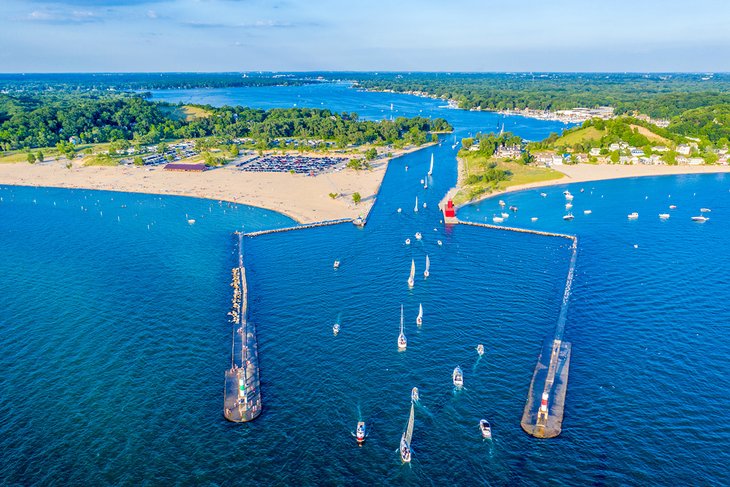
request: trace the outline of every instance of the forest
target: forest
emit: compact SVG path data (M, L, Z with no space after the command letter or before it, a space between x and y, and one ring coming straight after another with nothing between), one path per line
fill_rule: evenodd
M230 107L194 106L207 115L190 118L175 116L175 109L180 106L146 100L143 95L123 94L104 95L82 94L17 94L0 94L0 149L4 151L52 146L78 139L79 143L99 143L126 140L141 144L153 144L166 140L215 136L227 140L244 137L252 138L267 145L275 138L289 137L335 141L339 146L358 145L366 143L389 144L401 141L412 144L421 144L429 140L429 133L453 130L444 119L412 118L398 118L392 121L361 121L355 113L337 113L324 109L295 108L262 110L243 107Z

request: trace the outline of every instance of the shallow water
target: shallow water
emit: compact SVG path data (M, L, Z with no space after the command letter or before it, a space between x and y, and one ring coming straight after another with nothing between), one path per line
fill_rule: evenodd
M722 303L730 287L726 249L730 228L730 179L722 175L649 178L573 185L575 221L564 222L564 186L502 196L520 209L506 223L580 235L579 256L565 333L573 348L563 434L554 440L539 441L523 433L519 424L537 353L556 321L570 255L569 241L462 226L443 227L436 204L457 177L449 135L442 145L392 161L367 227L361 231L350 224L244 239L251 302L250 317L258 329L264 411L256 421L243 425L227 423L222 416L223 373L230 361L230 268L235 265L233 229L254 230L292 225L288 218L263 210L189 198L57 189L1 187L0 332L0 478L4 484L57 483L130 484L150 483L361 484L465 485L484 484L728 484L727 426L721 418L730 384L725 372L730 343L726 332L730 309ZM461 135L493 127L497 115L439 109L437 101L400 95L361 93L332 86L332 100L365 97L361 103L417 107L450 117ZM396 449L408 416L411 387L420 389L410 467L401 465ZM459 218L483 221L499 209L495 198L461 210ZM520 119L531 126L518 134L537 138L555 130L555 124ZM398 354L396 343L401 303L405 308L408 351ZM352 434L360 416L372 426L364 447L358 448ZM465 390L454 393L450 373L457 364L465 370ZM495 441L482 441L477 424L483 416L492 422ZM432 152L437 156L434 174L427 191L420 184ZM689 221L702 205L713 209L705 225ZM409 291L406 281L412 257L417 265L416 286ZM423 327L414 325L419 302L425 307ZM334 338L331 325L341 312L343 330ZM431 277L422 279L425 254L431 257ZM667 222L658 221L670 203L678 206ZM413 213L415 195L428 206ZM487 349L480 361L474 347L480 342ZM637 221L626 220L632 210L641 213Z

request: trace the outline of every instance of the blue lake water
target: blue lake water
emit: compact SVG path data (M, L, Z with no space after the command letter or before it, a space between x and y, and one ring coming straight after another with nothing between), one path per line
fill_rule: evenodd
M443 144L392 161L366 229L343 225L245 239L251 318L258 330L264 413L251 424L230 424L222 416L223 372L230 364L230 270L235 264L233 231L291 226L290 219L269 211L197 199L61 189L0 187L0 240L2 247L0 294L0 479L3 484L234 484L281 485L344 484L473 485L592 484L605 485L728 484L728 425L722 418L730 386L727 374L729 307L722 303L730 288L726 255L730 228L730 176L716 175L647 178L570 185L501 196L519 208L508 224L579 235L581 244L565 334L573 348L563 433L557 439L540 441L524 434L518 425L538 352L557 319L570 253L565 240L460 226L444 228L436 204L457 177L450 135ZM394 94L361 93L338 85L292 88L244 89L225 95L206 92L207 103L252 103L256 89L285 107L297 93L311 103L328 100L329 107L381 118L384 108L448 118L461 134L491 129L502 119L492 114L441 109L439 101ZM401 465L396 448L407 419L411 387L420 388L411 465ZM541 138L562 125L508 117L505 128L529 138ZM499 211L496 199L461 209L460 218L483 222ZM400 305L405 306L408 351L396 352ZM360 449L351 434L359 417L371 423L371 434ZM465 370L465 390L454 393L450 373L457 364ZM495 441L483 442L477 424L484 416L492 422ZM572 222L563 222L566 186L575 196ZM427 191L421 185L432 152L437 162ZM713 210L705 225L689 221L702 206ZM411 258L417 262L416 286L410 291L406 284ZM330 327L341 312L343 330L334 338ZM421 277L426 253L431 257L431 277ZM419 302L425 307L422 328L414 324ZM415 195L428 206L413 213ZM483 342L486 354L479 360L474 347ZM665 211L673 216L663 223L656 215ZM625 218L633 210L641 215L636 222Z

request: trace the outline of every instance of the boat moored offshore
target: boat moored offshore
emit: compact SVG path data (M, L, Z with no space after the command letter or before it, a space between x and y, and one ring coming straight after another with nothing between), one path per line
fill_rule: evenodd
M692 221L703 223L709 220L709 218L702 216L694 216L690 218L692 219Z
M365 422L361 421L360 420L357 424L356 433L356 439L358 444L361 445L364 443L366 435L366 427Z
M486 439L491 439L492 437L491 426L489 422L485 419L481 419L479 423L479 427L483 438Z

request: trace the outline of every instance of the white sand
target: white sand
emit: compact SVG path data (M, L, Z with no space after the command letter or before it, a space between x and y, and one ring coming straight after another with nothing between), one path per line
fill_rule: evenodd
M218 168L200 173L188 173L164 170L160 167L150 168L121 166L117 167L85 167L76 162L71 170L65 167L67 161L41 163L32 165L27 163L12 163L0 164L0 184L107 190L116 191L189 196L235 202L274 210L287 215L302 223L367 215L374 202L387 167L389 160L377 160L372 169L357 171L350 169L326 173L313 177L299 174L279 173L260 173L244 172L231 167ZM356 192L360 193L362 200L357 206L352 202L352 194ZM393 152L395 156L421 148L413 148L407 151ZM328 193L339 193L339 198L332 199Z

